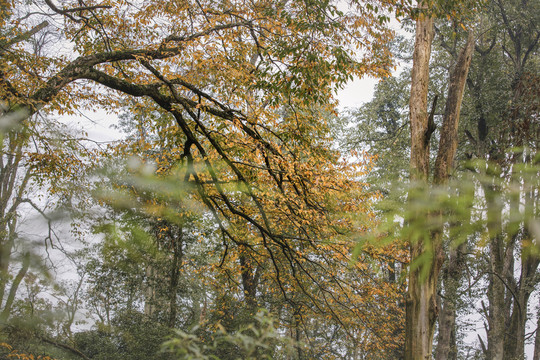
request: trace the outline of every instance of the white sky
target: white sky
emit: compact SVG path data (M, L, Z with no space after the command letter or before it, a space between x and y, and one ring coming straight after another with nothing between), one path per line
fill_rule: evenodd
M356 79L346 85L345 88L338 92L337 97L339 101L339 106L340 110L347 108L356 108L360 107L364 103L370 101L372 98L374 93L374 89L379 80L374 78L366 77L362 79Z

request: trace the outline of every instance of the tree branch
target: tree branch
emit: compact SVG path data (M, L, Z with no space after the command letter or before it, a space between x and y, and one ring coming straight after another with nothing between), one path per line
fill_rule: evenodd
M72 353L73 354L78 356L85 360L89 360L91 359L79 350L66 344L55 341L38 334L35 334L36 337L42 341L50 344L58 348L66 350Z
M2 323L6 321L10 314L12 305L17 291L20 283L23 279L27 272L29 268L30 262L30 253L26 252L23 256L22 264L21 268L12 282L8 296L2 312L0 315L0 320Z
M77 19L70 14L74 12L79 12L93 10L101 8L108 9L112 8L112 6L110 5L103 5L85 6L68 9L61 9L56 6L51 0L44 0L51 10L58 14L63 15L76 22L81 22L81 19Z
M0 55L13 45L20 42L28 40L29 38L49 25L48 21L43 21L43 22L22 34L19 35L8 41L4 44L0 44Z

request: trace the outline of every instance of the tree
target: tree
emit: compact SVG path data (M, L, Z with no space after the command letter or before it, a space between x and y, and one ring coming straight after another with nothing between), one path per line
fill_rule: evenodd
M459 338L468 325L459 315L476 311L470 304L476 302L484 304L479 311L486 319L486 333L507 328L517 317L510 321L512 310L517 314L528 305L511 305L518 299L521 285L530 290L536 287L530 266L535 263L535 256L527 245L531 235L525 230L532 214L530 206L517 207L517 198L533 205L525 191L535 184L526 174L534 171L532 157L522 164L526 152L534 157L535 107L538 99L530 75L526 76L518 99L526 93L525 98L517 102L512 88L514 81L514 46L506 43L510 38L490 18L501 18L499 5L493 2L493 7L486 8L478 14L478 29L474 55L469 73L458 134L455 171L452 176L458 184L449 183L452 190L443 190L444 194L452 193L452 199L441 206L432 197L428 203L418 199L409 204L409 208L419 206L426 214L444 209L444 217L436 224L443 224L443 253L445 257L439 281L439 320L436 359L469 357ZM387 126L390 113L395 120L406 111L404 104L396 107L396 101L405 86L394 81L387 81L379 85L375 99L357 112L360 123L357 134L348 137L361 140L382 157L374 163L392 174L376 168L375 179L384 178L377 183L387 197L381 206L387 213L389 200L400 202L400 193L395 185L387 185L385 180L406 172L399 159L409 154L403 145L409 138ZM445 94L439 90L447 87L447 82L440 76L450 71L464 41L459 21L435 20L435 36L430 64L430 97L445 101ZM510 10L513 5L502 2L502 6L517 29L528 27L527 31L519 30L523 37L519 42L531 49L525 63L524 74L535 73L535 39L537 34L529 19L535 19L533 6L529 9L525 18L523 12ZM491 340L491 346L504 348L505 357L522 356L524 350L513 351L520 346L524 325L505 331L506 346L499 340ZM405 230L431 226L418 220L418 215L411 214L412 222L407 222L409 211L406 206L391 214L391 225L383 230L395 235L395 214L405 218ZM501 270L490 270L490 250L505 248ZM495 186L489 204L499 207L492 209L491 226L481 219L487 215L485 197L488 192L479 188L480 184L484 187ZM483 278L504 290L497 295L483 296L491 291L481 286ZM492 234L499 234L499 246L486 245L487 227L494 228ZM525 152L515 152L509 148L527 143ZM527 269L527 276L507 276L516 273L517 269ZM434 107L434 124L444 115ZM498 316L493 316L493 307L504 303ZM431 140L431 149L436 149L437 130ZM486 169L495 170L497 161L501 170L486 175ZM487 357L490 344L481 343ZM501 212L500 220L493 221L493 215ZM506 180L501 182L498 178L502 173ZM502 209L514 209L511 215Z
M249 248L252 241L256 244L257 238L242 222L228 224L228 231L233 232L244 243L227 245L227 257L220 255L223 238L217 238L216 227L191 220L185 213L202 211L196 204L197 196L190 193L190 183L184 183L184 189L177 189L179 179L185 179L185 170L181 165L182 154L169 151L172 139L180 136L170 118L165 116L158 120L159 113L138 117L122 116L122 126L130 131L129 139L116 146L115 157L139 155L142 174L132 170L129 176L116 176L115 185L127 191L117 195L112 194L110 204L122 213L123 231L146 229L150 237L161 245L161 234L166 234L169 230L155 232L153 224L160 223L159 228L171 229L181 225L185 231L192 227L203 245L204 261L195 268L188 266L193 260L192 242L183 244L181 274L199 272L207 288L205 306L208 315L200 325L202 330L211 329L217 323L221 323L227 331L235 331L249 322L259 306L279 313L278 320L281 326L293 329L292 337L311 342L305 357L323 357L338 353L345 347L350 353L367 354L377 357L394 349L403 341L394 325L400 323L401 311L397 307L399 294L397 284L387 282L387 278L380 276L379 266L368 264L384 259L397 249L388 249L383 252L372 250L371 259L361 257L357 267L349 268L354 240L346 237L334 237L313 245L297 247L306 258L320 258L321 262L310 261L301 264L304 269L295 266L290 270L287 259L278 254L272 259ZM141 278L156 278L156 285L152 287L152 294L159 294L170 277L163 267L166 258L172 255L168 246L158 245L164 256L157 258L154 265L148 262L143 268L153 268L153 275L143 275L139 269L128 273L138 273ZM197 294L179 294L179 302L198 304ZM326 332L320 329L333 328L332 343L328 342ZM342 205L349 200L344 194L333 200ZM108 282L104 282L104 288L97 288L97 294L107 293ZM272 260L281 267L278 274L272 271ZM180 327L189 331L184 314ZM396 318L395 322L380 322L382 318ZM122 247L134 241L128 236ZM157 308L165 308L164 303L156 301ZM289 290L285 293L280 290L280 283ZM156 175L144 175L145 168ZM123 264L118 260L113 260L110 264ZM128 259L127 264L138 263ZM194 305L193 314L199 312ZM123 275L112 278L123 279ZM344 341L346 336L353 340ZM209 217L203 213L200 218ZM365 219L365 227L370 221ZM310 273L308 278L303 272Z
M331 164L339 156L329 151L330 139L324 137L324 124L312 119L323 118L322 113L330 109L332 87L355 75L386 73L388 57L383 46L389 32L383 27L384 17L355 5L356 14L342 13L334 4L293 2L287 5L268 2L258 4L186 2L178 7L148 1L142 9L115 3L61 9L49 1L46 6L67 22L60 35L73 43L80 56L73 60L43 56L38 59L48 68L44 80L21 73L16 64L22 57L23 48L6 58L8 69L2 79L5 98L9 99L8 117L21 112L33 113L43 106L68 112L76 106L70 99L86 99L97 93L97 100L114 106L113 93L101 94L75 80L89 80L126 95L150 99L154 107L174 118L183 137L177 148L184 155L188 181L193 183L200 199L210 210L225 235L226 242L241 243L228 228L227 222L248 223L256 234L258 244L245 244L248 248L261 247L270 258L280 251L284 259L297 252L291 242L312 242L313 235L322 232L304 227L305 222L332 225L332 220L320 209L327 191L351 188L353 175L340 165ZM354 45L365 47L365 56L359 60L346 52ZM242 205L226 187L229 182L237 184ZM282 227L281 223L295 218L300 230ZM164 23L159 33L152 25L156 18ZM321 138L315 145L305 138L307 134ZM304 270L294 255L291 260ZM341 177L334 177L334 172L343 172ZM24 76L25 82L19 81L18 75ZM37 90L28 85L36 83ZM274 263L276 273L280 264Z
M145 2L141 7L114 1L94 4L58 6L47 0L41 5L55 15L46 18L64 24L55 34L72 47L77 57L45 51L30 59L26 47L26 34L36 34L46 28L42 14L19 2L6 4L2 26L5 37L2 55L3 65L1 93L7 104L3 119L20 119L39 110L69 114L79 107L102 105L113 108L127 97L139 99L130 109L137 115L145 106L176 123L168 128L175 147L167 149L166 162L180 166L181 175L177 185L189 184L197 201L206 206L222 236L221 257L238 271L250 306L257 305L252 296L257 293L257 267L273 274L272 283L293 308L290 292L301 290L319 314L331 308L332 301L345 305L347 297L339 298L331 292L345 282L341 272L316 279L312 274L315 269L337 268L333 261L347 262L351 243L343 237L353 229L351 222L337 214L339 210L366 212L368 195L346 198L344 192L358 189L356 167L339 160L340 154L334 150L324 121L333 110L332 90L353 76L387 74L389 59L385 44L391 33L383 26L387 18L379 13L384 4L369 8L353 3L350 12L342 12L335 4L327 2L296 2L278 3L267 1L257 3L198 1L169 4L158 1ZM156 220L167 207L165 202L150 214ZM364 49L362 57L352 56L354 46ZM311 293L313 283L320 289L315 298ZM8 20L18 27L8 33Z
M535 285L536 270L539 264L539 258L527 249L531 237L527 223L534 205L538 200L531 189L525 184L521 193L513 195L507 200L513 210L511 216L515 218L522 214L526 214L521 224L504 225L504 210L496 205L497 193L500 188L496 185L487 185L486 200L493 214L492 220L488 225L492 240L490 259L490 276L488 316L488 339L487 354L492 359L517 359L524 355L528 299ZM528 184L521 163L527 168L534 164L531 156L537 151L536 140L530 141L535 135L535 125L525 125L533 123L538 107L538 95L524 95L534 93L534 87L528 78L528 71L537 72L537 66L529 64L538 48L540 33L534 23L539 14L538 7L526 1L518 5L510 1L506 2L492 2L491 13L492 19L502 26L502 31L506 36L501 41L501 47L496 50L503 52L506 64L510 65L510 76L507 80L510 87L507 93L512 105L504 110L505 118L502 131L499 136L505 146L494 151L493 147L485 146L491 154L484 156L502 165L501 169L509 178L524 177L521 182ZM515 266L514 256L518 251L521 268L519 279L514 278ZM505 160L501 155L501 150L509 152L511 147L521 147L523 152L516 152ZM519 211L518 197L524 197L524 211ZM484 144L490 130L484 126Z
M3 306L0 318L3 324L9 319L19 286L32 267L40 268L47 255L41 254L41 247L30 246L30 240L21 234L32 220L20 223L21 217L32 215L45 221L47 229L44 239L44 248L50 250L56 247L62 252L62 246L59 242L57 233L49 212L63 208L71 208L77 201L71 192L73 184L78 181L75 174L83 172L91 160L87 156L92 152L87 152L84 146L74 134L62 125L45 118L36 117L30 121L25 121L17 128L0 134L1 141L0 180L3 185L0 191L0 213L2 217L0 224L0 302ZM46 192L51 195L44 200L32 195ZM61 136L64 140L60 141Z
M92 151L87 148L82 134L46 115L37 113L31 116L15 104L22 88L29 92L37 90L36 77L29 68L35 67L36 72L45 71L51 62L43 60L50 34L46 29L48 23L42 22L27 30L17 21L18 10L13 2L2 0L0 15L0 57L2 61L0 68L0 150L1 154L0 163L0 257L0 303L2 307L0 318L2 324L8 323L15 308L18 293L26 278L36 272L42 273L54 266L50 261L50 253L65 251L59 239L55 222L49 212L70 209L82 201L72 191L74 182L81 186L85 180L76 178L85 172L92 160ZM15 63L19 64L22 77L34 77L34 82L21 79L19 91L7 80L12 74L10 69ZM38 235L29 230L36 222L43 222L46 229L43 236L42 246L36 246L29 237ZM18 62L17 58L26 59L27 65Z
M437 316L436 294L438 277L444 258L442 253L441 228L434 228L431 233L416 239L411 239L411 260L416 260L427 250L431 256L427 265L428 269L422 277L419 268L410 268L408 287L405 344L405 359L426 359L431 357L434 327ZM429 62L433 37L433 19L428 15L421 13L416 22L416 32L411 84L410 110L411 126L411 181L422 187L429 179L429 145L431 136L435 128L433 114L428 114L427 101L429 74ZM459 56L450 77L449 88L435 165L433 182L438 185L446 183L453 165L457 144L457 129L462 98L474 46L474 38L471 30L466 44ZM442 213L429 215L439 218ZM414 196L413 192L408 196Z
M527 244L531 235L526 228L532 212L530 206L537 201L531 198L527 177L517 180L535 166L530 156L538 150L533 139L535 110L538 98L531 86L529 74L537 72L535 50L538 46L538 29L533 24L539 11L532 3L524 2L517 5L511 1L495 1L489 3L479 22L479 37L475 48L476 58L471 67L471 75L467 81L470 96L465 105L467 115L464 124L463 159L481 159L492 163L489 168L495 178L481 182L484 196L478 196L488 209L489 221L483 226L490 239L485 261L485 272L489 285L486 290L488 298L480 311L486 318L487 345L481 338L484 355L488 358L518 358L524 356L524 342L526 321L526 311L518 310L527 308L528 289L535 288L536 256L527 250ZM514 180L523 185L517 193L513 187ZM520 209L517 199L527 199L523 202L529 204ZM514 275L519 267L524 271L517 280ZM513 209L509 215L503 210L507 206ZM473 170L482 173L486 170L481 166ZM520 100L524 88L528 95ZM498 176L507 179L500 183ZM512 147L523 149L516 152Z

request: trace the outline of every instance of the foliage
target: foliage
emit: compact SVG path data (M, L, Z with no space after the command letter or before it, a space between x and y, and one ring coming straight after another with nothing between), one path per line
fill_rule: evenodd
M34 356L34 355L19 351L15 349L10 345L6 343L0 343L0 351L4 354L0 355L4 359L8 359L31 360L55 360L48 356L41 356L43 355Z
M445 307L453 297L488 293L487 323L493 324L494 298L505 298L511 306L499 317L515 325L516 294L521 294L526 308L530 289L536 289L537 188L538 112L537 6L533 1L493 0L473 12L477 1L439 1L415 5L408 1L222 1L198 0L129 2L122 0L52 2L42 1L0 0L0 134L2 157L0 180L0 298L2 330L10 341L24 332L25 350L67 358L115 359L190 358L396 359L402 355L406 273L420 268L424 278L434 257L431 235L440 230L446 257L466 248L471 289L445 281L440 292ZM433 110L435 124L440 122L449 73L473 17L479 24L477 44L464 102L456 171L447 186L429 188L406 182L409 174L408 72L389 78L393 55L404 60L412 50L407 41L391 43L392 31L386 26L393 12L407 25L433 13L437 18L429 99L440 98ZM80 134L52 119L100 107L119 117L115 126L126 136L105 146L86 142ZM335 92L350 79L367 75L383 77L372 101L342 117L337 113ZM31 213L38 213L49 227L41 248L27 246L20 226ZM495 248L533 271L514 280L518 265L495 270ZM59 281L60 254L76 263L68 281ZM410 266L407 245L423 243L426 249ZM496 295L497 275L510 284ZM462 274L447 267L442 276ZM56 214L59 209L71 211L66 218ZM435 132L430 145L435 149L439 133ZM72 233L59 230L70 221ZM172 334L171 338L160 353L160 344ZM83 320L91 329L80 330Z
M352 110L335 124L340 127L339 136L343 147L352 151L363 148L374 157L374 167L367 176L367 183L379 190L386 196L391 195L389 189L385 187L395 182L403 182L408 178L409 166L408 156L409 152L409 126L407 117L408 89L409 78L407 72L403 71L399 77L389 77L381 80L376 86L373 100L365 104L361 108Z
M187 333L177 330L173 339L169 340L163 344L163 351L171 352L184 359L198 360L223 359L287 359L295 352L300 351L304 345L297 343L279 333L273 320L261 310L252 318L253 322L245 327L238 330L234 333L228 333L222 326L218 327L218 331L212 335L210 343L206 344L196 335L196 328L194 334Z
M132 310L128 310L121 313L117 313L112 321L110 326L104 325L99 326L97 330L84 331L78 332L74 339L75 345L87 356L92 359L123 359L127 358L134 359L146 359L155 357L158 353L161 345L171 333L170 329L148 318L143 314ZM160 359L171 359L171 357L164 355Z
M111 259L114 266L105 271L112 281L120 281L116 288L121 289L129 278L134 279L139 286L134 288L140 290L148 287L148 277L140 270L150 266L160 274L160 265L152 265L152 257L157 255L155 264L166 264L168 260L152 250L152 242L159 244L159 233L155 234L151 227L141 228L141 224L155 222L156 217L166 219L168 226L182 226L184 239L190 226L196 234L204 231L204 239L197 239L203 247L198 249L193 242L183 244L181 274L191 273L192 281L198 281L195 274L200 274L205 288L205 297L210 296L208 311L201 326L211 331L218 322L228 331L234 331L250 321L254 310L251 305L243 266L253 266L252 271L257 273L257 285L256 305L268 308L281 308L283 326L292 320L297 330L301 327L303 335L309 338L311 355L316 357L331 356L341 346L350 347L346 343L341 345L327 343L318 328L325 323L336 323L334 330L362 342L363 351L374 353L383 352L399 344L400 338L393 322L381 322L381 316L388 318L403 316L398 301L400 294L397 287L376 274L380 271L379 261L385 262L385 254L396 250L370 251L374 261L364 257L350 269L350 253L355 243L343 241L330 246L322 242L320 256L330 256L333 248L343 247L334 259L321 266L312 261L301 266L311 269L309 277L305 279L298 274L289 275L286 268L278 274L268 272L266 268L272 259L258 258L255 263L245 263L246 248L228 246L225 259L222 254L220 239L215 237L216 230L200 228L205 222L199 223L182 215L182 208L169 205L177 199L189 205L191 197L189 193L177 196L177 180L182 169L173 170L170 175L153 175L144 164L139 164L128 178L119 177L121 194L110 192L104 193L114 207L129 214L124 219L132 218L135 222L124 222L123 228L107 225L107 238L113 241L107 248L119 252L120 257ZM178 301L200 301L198 291L192 282L181 283L178 288ZM165 291L158 303L158 308L164 309L164 301L168 301L167 288L164 277L170 276L166 270L157 277L157 284L149 286L157 293ZM131 299L130 304L143 302L148 304L149 299L140 291L134 295L114 297L125 304L125 298ZM95 278L97 293L107 294L110 286L108 282ZM329 276L334 283L326 283L314 278L314 274ZM143 248L131 250L141 242L131 236L137 234L142 239ZM121 274L124 261L131 270ZM362 276L372 271L375 276L369 280ZM223 286L227 286L231 295L223 295ZM306 255L315 253L315 249L304 249ZM107 260L112 253L102 253L101 257ZM315 302L320 302L319 308L311 308ZM193 313L203 315L194 306ZM192 326L192 319L182 326ZM280 292L279 281L285 287ZM144 202L138 194L144 194Z
M523 191L529 191L538 187L538 174L540 170L538 160L532 163L519 164L515 166L510 178L500 178L501 168L496 164L478 160L470 162L466 165L470 172L460 174L459 178L445 186L433 187L428 189L410 184L400 184L392 189L392 193L398 193L403 195L382 200L377 204L383 215L381 225L370 237L366 237L364 241L379 244L384 236L386 242L391 241L396 238L411 239L411 241L421 241L426 244L427 250L412 266L428 267L433 255L429 249L429 234L435 229L443 227L451 240L451 246L456 247L465 242L473 235L484 232L484 236L489 236L485 232L488 219L481 215L484 204L478 202L476 195L478 185L491 186L498 189L495 202L504 202L511 198L518 196ZM525 227L536 228L537 215L532 208L521 208L518 212L504 220L509 231L521 231L519 224L525 220ZM527 251L534 253L539 250L531 244ZM443 213L443 217L434 217L429 214ZM514 236L511 232L504 235L510 237ZM487 244L479 244L480 249ZM524 153L516 150L518 155ZM474 214L471 218L471 208Z

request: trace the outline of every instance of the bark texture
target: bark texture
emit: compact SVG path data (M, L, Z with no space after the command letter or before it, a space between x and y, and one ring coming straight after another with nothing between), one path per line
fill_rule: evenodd
M532 238L530 233L526 224L523 224L521 234L521 265L519 281L517 283L513 280L514 266L509 269L507 283L509 287L507 294L508 301L505 307L509 310L508 302L511 304L511 313L508 314L509 318L506 328L504 347L504 359L517 360L525 358L525 343L526 333L527 311L529 299L531 294L535 289L537 282L537 270L540 263L540 259L535 253L531 253L527 248L528 244L532 243ZM525 214L533 214L534 200L533 190L524 191L524 196ZM518 211L519 199L516 199L515 211Z
M505 285L504 280L506 251L504 238L502 234L502 219L501 217L502 207L499 201L497 201L498 187L494 186L484 186L488 211L488 227L490 239L490 258L489 256L490 267L488 291L488 296L489 304L487 317L488 323L487 336L488 340L487 355L487 359L492 360L503 360L505 320Z
M242 284L244 292L244 297L246 304L248 310L254 315L257 309L257 299L256 294L259 281L260 273L260 268L254 265L252 261L244 254L242 254L239 259L240 260L242 280Z
M464 260L463 251L465 247L465 242L456 249L451 250L447 265L443 272L442 279L445 291L440 313L437 346L435 356L435 360L457 360L456 331L455 326L456 318L458 291L460 284L463 268Z
M429 171L429 138L431 134L428 131L429 126L428 122L427 101L429 77L429 63L434 32L432 18L421 15L416 24L416 31L411 84L410 111L411 133L411 182L426 182ZM420 281L420 274L418 269L411 269L409 273L409 280L406 304L405 349L404 360L417 360L426 359L431 356L434 323L436 310L435 297L437 277L430 276L426 281ZM421 242L411 244L411 259L417 258L423 251L423 246Z
M431 134L428 130L428 118L427 101L429 77L429 63L434 32L433 25L433 19L420 14L416 27L415 44L413 56L413 65L411 79L411 94L409 103L411 128L411 159L410 163L412 180L426 180L429 172L429 138Z
M465 86L474 47L473 31L469 31L467 43L460 53L449 78L449 90L444 114L439 146L435 167L434 183L443 184L447 182L452 168L457 147L458 130L460 110ZM455 344L456 297L459 286L459 280L462 264L463 243L458 249L452 250L449 257L449 262L443 277L445 288L445 298L439 321L439 336L436 354L436 360L442 360L455 359L457 355ZM436 252L442 256L442 242L437 242Z
M419 269L411 269L409 276L409 287L407 297L405 344L405 360L431 359L435 322L438 316L437 297L436 293L438 278L444 259L442 244L442 229L436 229L431 233L428 246L421 241L411 244L411 258L416 259L425 251L432 251L432 258L426 279L421 279ZM429 173L429 141L434 129L433 119L427 113L427 99L429 75L429 61L433 36L433 20L421 16L417 22L415 45L413 61L410 107L411 129L411 180L422 186L428 186L427 181ZM441 131L439 148L436 162L434 183L443 184L447 181L453 164L457 146L457 129L459 122L459 115L463 93L472 55L474 41L472 31L468 37L467 44L461 52L450 77L449 91ZM440 212L431 216L442 217Z
M174 328L176 325L176 320L178 311L177 298L180 275L180 271L183 259L183 234L181 226L176 235L171 237L172 257L170 268L169 291L169 318L168 323L169 327Z
M448 95L445 108L442 127L440 133L440 139L437 157L435 164L435 172L434 179L435 183L440 184L446 183L453 165L457 147L459 118L465 85L470 66L474 44L474 40L473 31L469 31L467 42L465 46L461 51L459 55L456 63L450 75Z

